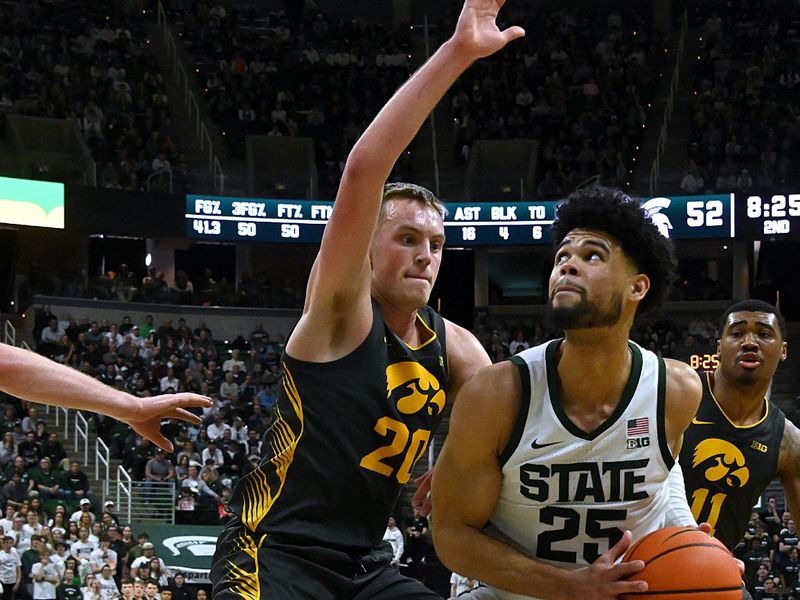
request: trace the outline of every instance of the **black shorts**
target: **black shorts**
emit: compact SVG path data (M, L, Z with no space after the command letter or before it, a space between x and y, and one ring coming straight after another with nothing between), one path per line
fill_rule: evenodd
M325 547L293 544L276 541L274 537L254 539L248 530L240 525L226 527L218 542L211 573L214 600L254 599L273 600L440 600L440 596L431 591L418 581L404 576L388 565L392 554L377 550L364 556L352 555L342 551Z

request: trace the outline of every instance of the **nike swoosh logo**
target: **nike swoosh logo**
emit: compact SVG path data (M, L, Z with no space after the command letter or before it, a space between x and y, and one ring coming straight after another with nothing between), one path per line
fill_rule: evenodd
M707 421L702 421L698 420L696 417L692 419L691 423L697 425L712 425L716 423Z
M548 447L554 445L562 443L562 441L553 442L551 443L540 444L539 445L538 440L534 440L531 444L531 448L534 449L540 449Z

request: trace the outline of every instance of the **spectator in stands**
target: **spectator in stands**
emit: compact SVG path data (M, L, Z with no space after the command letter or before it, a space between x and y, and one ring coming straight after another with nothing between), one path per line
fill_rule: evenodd
M92 553L97 549L97 545L89 539L89 528L85 526L80 526L78 532L78 540L72 543L70 549L71 554L72 554L83 561L89 561Z
M89 557L92 572L96 574L101 572L103 566L110 566L111 572L116 572L118 559L116 551L110 548L111 539L104 533L99 536L99 547L92 551Z
M165 451L161 448L157 448L153 457L146 463L145 470L145 476L146 488L148 497L152 495L157 483L169 483L174 482L175 478L174 468L170 460L167 459Z
M383 536L383 541L387 542L391 545L393 553L393 557L390 564L396 569L400 569L400 562L404 552L404 543L402 531L397 527L395 517L389 516L387 527Z
M91 501L87 498L82 498L79 503L79 510L73 512L70 517L70 521L75 522L80 522L81 518L85 516L89 518L91 524L94 522L96 518L94 514L91 510Z
M2 538L2 547L0 550L0 583L3 589L1 598L4 600L12 600L18 596L21 580L21 563L19 554L14 546L15 540L14 536L4 535Z
M190 600L191 596L186 582L184 573L181 571L176 571L170 586L172 593L173 600Z
M2 486L2 500L7 504L19 506L28 498L28 484L23 480L22 475L19 471L15 470L9 475L9 481Z
M60 600L82 599L83 595L79 583L81 578L76 578L75 571L71 568L66 568L64 571L60 582L56 589L56 597Z
M109 516L112 523L118 528L120 524L119 518L114 512L115 506L115 502L109 499L104 502L103 506L103 510L102 517Z
M66 334L64 330L59 324L57 317L52 316L47 327L42 330L39 348L40 353L47 356L52 356L55 352L57 346L61 345L63 339Z
M29 492L35 489L44 499L57 498L65 498L67 495L61 485L60 477L53 471L50 458L45 456L40 459L38 468L32 468L30 471Z
M56 469L67 470L69 463L65 450L58 438L58 434L54 432L47 434L45 441L41 442L42 454L50 457L52 463Z
M705 183L696 165L691 164L688 172L681 181L680 187L681 191L688 195L695 195L703 191Z
M231 351L231 357L223 363L222 367L224 372L232 371L234 366L238 366L240 369L244 370L246 367L244 361L240 357L240 352L237 348Z
M3 435L2 442L0 442L0 468L5 468L7 464L17 456L17 447L13 437L13 433L10 431L6 431Z
M25 440L18 445L18 455L24 462L25 468L29 468L34 467L38 464L42 457L42 449L33 431L28 431L25 435Z
M139 577L139 569L146 564L149 570L150 561L156 559L159 564L161 571L169 576L169 572L163 560L156 555L155 550L155 545L151 542L147 541L141 545L142 551L142 555L137 558L131 563L130 574L131 577Z
M60 579L55 566L50 561L50 550L43 546L39 551L40 557L39 562L32 565L31 572L31 577L33 581L33 596L34 600L56 600L56 587L59 583Z
M208 485L199 475L200 468L196 465L190 465L189 470L189 474L185 480L181 484L182 488L189 487L193 492L197 494L199 500L207 500L212 499L218 503L220 500L220 496L212 489Z

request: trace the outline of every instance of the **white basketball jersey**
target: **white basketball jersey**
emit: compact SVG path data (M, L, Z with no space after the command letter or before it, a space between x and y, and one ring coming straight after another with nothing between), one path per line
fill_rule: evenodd
M628 382L613 414L592 432L584 432L569 420L561 405L560 384L557 372L558 350L562 340L555 340L522 352L511 359L519 368L523 384L523 397L519 415L507 448L501 457L503 480L499 501L485 532L506 542L527 555L562 568L575 569L592 563L618 541L626 529L631 529L635 540L664 525L669 493L666 479L674 461L667 443L664 424L665 384L665 363L654 354L631 342L632 367ZM501 600L519 600L525 597L494 589Z

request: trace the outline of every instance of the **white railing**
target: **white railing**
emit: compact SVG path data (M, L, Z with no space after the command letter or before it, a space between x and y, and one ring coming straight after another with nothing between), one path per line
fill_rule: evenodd
M151 180L155 178L155 177L159 177L165 174L168 176L168 188L170 193L174 192L173 191L173 173L171 168L163 168L151 174L147 177L145 185L147 191L151 191Z
M59 406L55 406L55 423L57 428L60 427L60 419L62 412L64 416L64 432L63 436L65 441L68 440L69 428L69 409L65 407Z
M88 423L80 411L75 411L74 428L75 441L74 442L74 451L79 454L80 443L83 442L83 465L88 465L88 452L89 438Z
M125 516L124 523L131 523L132 494L133 488L133 482L130 476L124 468L120 465L117 469L116 496L115 503L118 508L120 514ZM107 481L107 485L111 486L111 482Z
M200 143L200 149L205 151L205 146L208 145L208 153L209 173L213 180L214 189L218 194L223 194L225 177L221 165L214 150L212 139L205 124L201 119L199 105L195 94L189 85L189 78L185 66L178 56L178 49L176 40L167 21L167 15L160 0L157 6L157 25L161 32L163 41L167 51L167 55L172 61L172 67L177 85L182 86L183 102L188 118L194 118L195 124L195 134Z
M676 53L676 59L666 103L662 127L660 131L656 151L656 156L653 162L650 175L650 196L656 195L661 176L661 163L666 150L666 146L668 138L668 132L671 121L675 96L679 83L681 60L684 52L688 23L688 14L685 10L682 19L681 31Z
M102 481L108 481L110 474L110 452L108 447L102 439L98 436L96 440L95 463L95 479L100 481L100 465L102 464L104 468L103 471L103 477Z
M16 346L16 330L10 320L6 320L4 324L4 343L12 346Z
M23 340L22 342L21 340L20 347L22 348L29 351L33 351L33 350L27 342Z

